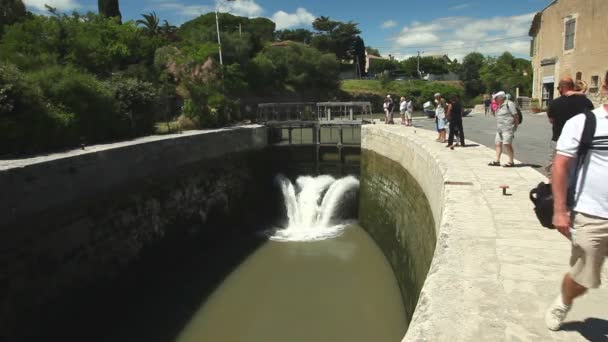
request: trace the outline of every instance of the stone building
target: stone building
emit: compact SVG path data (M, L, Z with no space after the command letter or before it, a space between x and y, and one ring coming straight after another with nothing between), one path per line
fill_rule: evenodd
M544 106L555 97L559 96L557 89L559 79L564 76L570 76L575 79L585 81L589 87L588 97L597 104L600 100L600 95L603 81L608 71L608 0L555 0L535 15L529 33L532 38L531 47L531 54L534 71L533 98L542 100Z

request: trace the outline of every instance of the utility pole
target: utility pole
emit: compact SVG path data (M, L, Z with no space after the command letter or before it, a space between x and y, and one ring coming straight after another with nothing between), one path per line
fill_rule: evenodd
M217 34L217 38L219 53L219 57L220 65L223 65L222 53L221 42L219 26L219 7L220 6L216 7L216 22Z
M423 51L417 51L417 72L419 76L420 79L422 79L422 77L420 67L420 56L425 52Z
M218 42L219 55L220 65L223 65L222 51L220 34L219 21L219 11L220 1L216 6L216 12L215 10L216 18L217 40ZM225 0L223 1L232 2L237 0Z

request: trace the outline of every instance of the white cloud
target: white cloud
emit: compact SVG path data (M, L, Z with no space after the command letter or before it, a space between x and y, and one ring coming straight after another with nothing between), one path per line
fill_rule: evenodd
M234 15L243 16L252 18L261 16L264 11L262 7L253 0L241 0L229 2L217 0L215 5L187 5L179 1L151 0L155 8L170 11L182 16L190 18L214 11L218 8L220 12L226 13L230 13Z
M397 26L397 22L393 20L389 20L384 22L383 22L381 26L384 29L392 28L396 26Z
M483 19L468 17L448 17L440 18L427 22L414 22L404 28L395 36L388 38L393 46L380 49L383 55L406 56L415 55L417 50L424 50L426 55L438 55L447 54L451 57L460 59L470 52L476 51L489 55L497 55L507 51L517 56L526 57L529 52L529 39L527 35L534 13L528 13L523 15L498 17Z
M276 29L279 30L295 27L301 26L305 26L309 25L314 21L316 17L305 9L303 8L298 8L295 13L288 13L283 11L279 11L273 14L272 19L276 24Z
M209 12L214 11L213 6L205 5L185 5L181 3L173 2L166 3L159 3L154 6L159 9L171 11L185 17L195 17Z
M469 3L462 3L464 4L460 4L453 6L449 7L448 9L449 11L460 10L465 9L470 7L472 5Z
M61 11L73 10L82 6L75 0L24 0L25 5L39 11L46 11L45 4L50 6L56 8Z
M216 4L221 12L225 12L240 16L249 17L258 17L262 15L264 11L262 7L253 0L241 0L229 2L217 0Z

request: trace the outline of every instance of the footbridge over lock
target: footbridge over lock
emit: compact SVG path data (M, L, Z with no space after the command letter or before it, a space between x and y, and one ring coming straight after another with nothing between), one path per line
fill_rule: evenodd
M318 166L323 164L329 158L334 164L337 160L342 164L346 163L353 155L359 156L361 141L361 125L373 123L372 107L370 102L310 102L284 103L262 103L258 105L257 123L268 126L268 142L275 148L312 149L315 162Z

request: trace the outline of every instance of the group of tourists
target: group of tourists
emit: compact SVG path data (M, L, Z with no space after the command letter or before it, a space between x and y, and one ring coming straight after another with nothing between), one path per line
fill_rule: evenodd
M465 148L465 140L462 120L463 114L463 110L458 98L456 95L451 96L449 103L445 101L440 93L436 93L434 96L436 105L435 116L436 127L438 134L437 142L446 143L446 129L449 129L449 136L447 140L447 147L453 150L455 146L459 145ZM457 138L455 143L455 138Z
M406 97L400 97L399 109L403 125L408 126L412 126L412 118L414 107L413 100ZM393 114L394 108L394 102L391 95L387 95L384 101L383 105L383 109L385 113L385 122L388 124L394 124Z

